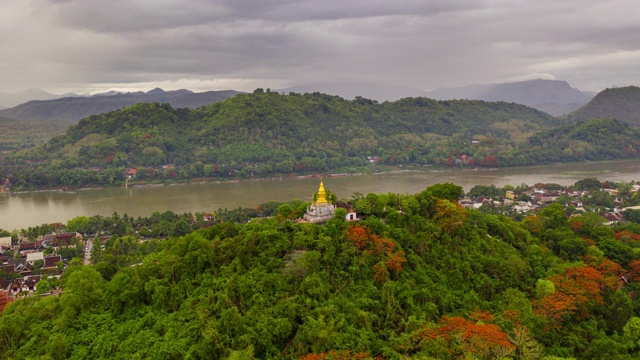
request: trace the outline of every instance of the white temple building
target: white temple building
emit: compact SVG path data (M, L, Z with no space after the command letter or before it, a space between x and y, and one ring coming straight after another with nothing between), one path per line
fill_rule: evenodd
M326 197L326 191L323 184L322 179L316 197L315 195L315 200L309 205L303 219L309 222L314 223L321 223L325 222L329 220L334 217L336 206L330 202Z

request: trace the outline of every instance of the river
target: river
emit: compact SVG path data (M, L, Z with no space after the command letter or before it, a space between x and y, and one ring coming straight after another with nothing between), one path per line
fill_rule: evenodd
M252 207L268 201L285 201L295 199L310 200L319 183L319 178L292 179L170 185L138 188L110 188L70 192L35 192L12 194L0 194L0 229L13 230L46 223L63 222L77 216L110 215L115 212L136 217L149 215L153 212L170 210L177 213L214 211L220 208ZM354 192L366 193L417 193L434 184L448 182L460 185L467 191L475 185L487 185L494 184L499 187L509 184L516 186L522 183L532 185L539 182L569 185L587 177L596 177L601 180L623 181L640 180L640 160L628 161L596 162L515 168L467 170L454 169L448 170L436 170L426 167L413 171L324 178L325 187L340 198L350 198Z

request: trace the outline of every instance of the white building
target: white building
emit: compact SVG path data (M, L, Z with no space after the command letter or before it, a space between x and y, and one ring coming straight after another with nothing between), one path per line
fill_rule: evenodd
M26 259L27 262L32 264L36 261L39 260L43 260L44 262L44 253L42 252L34 252L32 253L28 253Z

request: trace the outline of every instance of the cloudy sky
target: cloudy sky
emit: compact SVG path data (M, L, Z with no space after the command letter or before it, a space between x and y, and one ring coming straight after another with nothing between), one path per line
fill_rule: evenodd
M32 0L0 1L0 92L11 92L36 87L55 93L117 90L148 90L157 86L167 89L187 88L197 91L231 89L250 91L258 87L281 88L295 85L322 82L369 82L431 90L436 88L540 78L565 80L582 90L599 91L609 86L640 85L640 4L635 0L424 0Z

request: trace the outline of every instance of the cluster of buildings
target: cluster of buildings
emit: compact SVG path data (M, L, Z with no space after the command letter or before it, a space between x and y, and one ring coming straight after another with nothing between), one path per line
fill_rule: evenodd
M17 297L34 294L37 289L37 283L41 280L43 275L56 276L66 267L66 261L56 251L62 246L75 247L73 239L82 240L82 234L74 232L73 233L51 234L32 242L25 242L14 245L11 244L11 237L0 237L0 313L7 303Z
M514 212L520 214L539 211L539 210L563 197L566 201L563 205L573 207L578 212L583 212L585 211L582 199L591 195L589 191L583 191L567 189L565 190L558 190L538 189L534 187L530 190L521 192L517 194L512 191L506 191L504 196L498 199L487 196L482 196L471 199L467 198L462 199L459 203L466 208L479 208L484 205L505 207ZM613 202L614 207L601 216L606 220L605 224L611 225L619 222L624 219L623 212L626 208L621 207L625 199L619 198L617 189L602 189L614 198ZM631 193L640 191L640 185L633 185Z
M506 191L504 197L497 199L487 196L480 196L473 199L465 198L458 203L467 208L479 208L484 205L505 206L518 213L523 213L531 211L536 211L544 206L554 202L564 194L567 198L577 199L570 204L578 208L582 207L582 203L578 199L589 192L583 192L571 190L558 190L534 189L516 194L512 191Z
M54 251L62 246L71 247L75 247L74 239L82 241L83 239L83 235L77 232L70 232L66 233L45 235L42 239L30 242L22 242L14 246L13 249L16 254L19 253L21 257L26 256L30 254L39 253L43 254L46 250L50 248Z
M0 278L0 313L3 311L6 304L15 298L34 294L37 289L38 282L42 279L42 275L33 273L36 269L32 262L27 262L24 258L16 259L10 259L8 255L0 255L0 260L2 263L0 266L0 273L4 276ZM53 274L57 273L58 269L58 263L62 263L62 259L59 255L51 256L45 258L42 268L37 269L37 272Z

